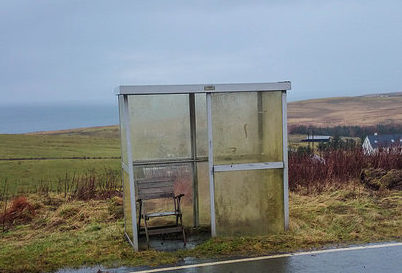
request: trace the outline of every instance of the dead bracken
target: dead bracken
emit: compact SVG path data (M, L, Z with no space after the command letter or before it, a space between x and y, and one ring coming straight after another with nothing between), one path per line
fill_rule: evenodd
M369 168L367 169L363 169L360 176L361 183L370 189L375 190L402 190L402 169L398 170L399 169L392 169L388 171L380 168L377 169L373 168Z
M35 209L27 200L26 196L20 196L13 199L10 206L2 213L0 213L0 222L3 226L3 230L7 229L14 225L17 225L29 223L34 218L35 214Z

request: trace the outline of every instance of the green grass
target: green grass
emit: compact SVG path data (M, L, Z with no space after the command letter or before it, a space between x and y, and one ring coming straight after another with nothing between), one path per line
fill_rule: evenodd
M56 186L56 182L61 178L66 176L81 175L91 172L101 172L107 169L119 170L121 165L120 159L98 159L94 160L90 159L84 160L40 160L18 161L0 161L0 191L6 179L10 194L14 195L19 192L31 192L37 190L37 188L41 183L50 186L50 189L54 190Z
M99 128L83 129L64 131L58 133L36 134L19 134L15 135L9 134L4 134L0 135L0 158L51 158L74 157L120 157L120 140L116 127L101 127Z
M11 158L43 158L100 157L106 159L86 159L34 160L0 161L0 189L5 180L8 180L9 193L13 194L23 191L34 191L40 183L49 184L53 189L58 179L66 176L66 172L70 176L84 174L93 171L101 171L106 168L120 170L120 159L110 159L110 157L120 157L120 144L119 131L117 126L111 126L109 127L99 127L50 132L46 132L35 134L26 134L14 135L6 134L0 135L0 159Z
M136 253L123 238L123 222L121 218L121 202L115 198L111 200L68 201L52 193L48 196L29 194L28 200L36 210L33 220L24 224L17 224L5 233L0 233L0 272L50 272L60 268L88 266L101 264L108 267L156 265L176 263L185 257L215 258L262 255L337 245L384 241L400 241L402 234L402 192L372 193L362 188L354 189L328 190L319 195L290 194L290 231L269 236L210 239L192 250L181 250L174 252L143 251ZM81 129L30 135L0 135L0 158L39 157L120 157L118 127L102 127ZM101 171L105 169L120 170L120 159L70 160L0 161L0 189L7 178L10 193L35 191L40 183L47 183L54 188L58 180L66 175L83 174L92 170ZM290 136L290 140L297 141L301 136ZM0 202L0 209L4 205Z
M135 253L123 237L123 223L120 212L114 208L117 204L121 210L121 201L117 198L110 200L66 201L58 196L45 197L36 195L29 195L28 200L36 209L36 214L32 222L16 226L4 234L0 234L0 272L49 272L60 268L89 266L102 264L107 267L156 265L176 263L185 257L208 258L222 258L232 256L254 256L327 247L331 246L384 241L400 241L402 220L402 192L390 192L375 194L361 188L357 191L351 189L329 190L317 196L309 196L292 193L290 197L290 231L268 236L228 238L213 238L199 245L194 249L171 252L161 252L153 250L147 250Z

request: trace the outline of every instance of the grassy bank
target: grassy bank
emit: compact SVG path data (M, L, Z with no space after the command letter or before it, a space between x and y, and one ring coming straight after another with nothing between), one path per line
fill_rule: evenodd
M0 160L0 180L0 189L2 185L7 179L9 195L14 195L23 192L35 192L42 183L53 190L57 187L58 181L66 176L80 175L92 172L102 172L106 169L120 170L120 159L112 159L120 156L120 145L119 130L117 126L110 127L99 127L29 134L10 135L0 134ZM6 159L23 159L41 158L46 160L3 160ZM86 159L66 159L64 158L86 158ZM88 159L89 158L104 158L102 159Z
M307 171L314 166L314 170L345 170L341 165L321 166L312 165L323 163L306 161L296 163L303 165L297 173L303 175L303 179L290 195L290 231L270 236L210 239L191 250L181 250L174 252L160 252L152 250L135 253L123 237L122 206L118 191L120 186L120 159L110 159L120 155L118 127L104 127L52 132L29 135L0 135L0 158L36 158L101 157L109 159L70 159L0 161L0 217L4 213L3 184L7 180L8 195L25 195L27 199L23 199L14 204L8 199L5 221L0 221L0 272L48 272L67 267L77 267L101 264L110 267L155 265L175 263L186 257L213 258L260 255L357 243L402 240L402 193L389 191L373 192L363 188L356 180L349 182L351 178L355 179L357 175L342 176L341 183L334 183L338 177L319 175L320 179L309 175ZM22 211L15 219L13 209ZM297 141L302 136L295 136L290 140ZM297 181L290 171L293 185ZM342 159L335 162L347 162L339 156ZM300 183L307 180L312 183ZM322 179L329 183L322 184Z
M121 200L117 197L107 200L91 200L87 201L67 200L57 195L43 196L32 194L28 196L27 201L34 209L34 213L21 222L0 235L0 272L46 272L65 267L77 267L101 264L109 267L154 265L175 263L185 257L212 258L231 256L250 256L317 248L336 245L384 241L400 241L402 234L402 192L389 192L373 193L363 188L351 189L327 190L318 196L290 193L290 232L269 236L211 239L199 245L195 249L172 252L160 252L152 250L135 253L123 237L123 225L121 209Z
M116 157L120 156L120 140L118 134L112 133L116 130L112 129L107 130L99 128L96 135L93 128L93 134L90 134L85 131L66 131L63 133L56 134L26 135L22 134L14 135L0 134L0 159L19 158L33 158L37 157L48 158L77 157Z
M18 161L0 161L0 189L2 188L5 181L7 180L9 194L14 195L25 192L34 192L38 191L38 188L44 186L53 191L57 188L59 180L68 177L76 176L94 172L101 173L106 169L120 170L120 159L89 159L85 160L79 159L71 159L67 160L40 160Z

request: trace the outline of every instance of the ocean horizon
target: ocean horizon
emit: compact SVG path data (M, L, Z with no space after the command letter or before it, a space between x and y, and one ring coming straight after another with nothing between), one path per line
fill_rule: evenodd
M70 104L60 105L50 104L48 105L0 105L0 134L19 134L43 131L64 130L77 128L101 126L118 125L119 119L118 107L114 104L94 104L90 105L80 104Z

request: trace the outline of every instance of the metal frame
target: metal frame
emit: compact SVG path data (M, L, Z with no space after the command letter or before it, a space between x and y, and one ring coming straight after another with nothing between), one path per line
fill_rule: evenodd
M220 165L216 165L214 166L214 170L215 172L236 171L253 170L272 169L280 169L284 168L284 162L264 162L260 163L248 163L240 164Z
M212 120L212 112L211 93L207 93L206 96L207 118L208 145L208 152L209 174L209 179L210 201L210 211L211 229L211 233L212 237L216 237L216 232L215 209L215 192L214 175L214 171L213 148L213 143Z
M133 161L133 165L136 166L149 165L162 164L160 165L167 164L183 163L202 162L206 162L208 161L208 157L206 156L201 156L203 157L187 158L181 158L171 159L151 160L137 161Z
M271 162L249 163L222 165L214 165L213 158L213 144L212 121L211 93L207 93L207 115L208 133L209 153L208 158L209 166L210 188L211 212L211 233L214 238L216 234L215 198L215 191L214 172L238 171L272 169L283 169L283 179L284 225L284 229L288 231L289 225L288 189L288 154L287 131L287 97L286 90L282 90L281 98L282 108L282 130L283 162ZM258 120L259 132L263 124L259 112L262 111L262 101L260 101L260 93L258 93Z
M289 226L288 189L288 163L287 130L287 106L286 91L291 89L291 82L279 82L277 83L226 84L171 85L131 86L120 86L115 90L123 99L119 101L122 112L120 116L121 122L125 125L126 129L127 165L122 161L122 171L128 173L129 177L133 238L129 237L125 230L125 235L136 251L138 251L138 243L136 205L135 195L134 166L152 165L156 164L161 165L167 165L177 163L191 163L193 172L193 199L194 226L199 226L199 211L197 162L209 162L209 169L210 204L211 222L211 236L216 237L215 195L214 172L271 169L283 169L284 219L285 231ZM250 163L223 165L214 165L213 152L212 99L212 94L216 93L235 92L257 92L260 97L260 91L282 91L282 108L283 162L270 162ZM128 95L152 95L154 94L189 94L189 100L190 127L191 147L191 157L187 158L180 158L157 160L153 160L133 161L132 153L130 120L128 100ZM195 93L206 93L206 100L208 143L208 157L197 157L196 128L195 103ZM262 106L262 102L258 100L258 122L260 128L264 125L260 113Z
M196 163L197 158L197 154L196 131L196 119L195 94L191 93L193 94L189 94L189 103L190 125L190 130L191 152L192 163L193 179L193 223L194 227L199 227L199 210L198 187L198 178L197 161Z
M169 94L180 94L203 93L209 93L240 92L272 91L289 90L291 89L291 84L288 80L283 82L269 83L248 83L226 84L205 84L183 85L144 85L124 86L120 86L115 89L115 92L120 95L136 95Z
M124 179L124 172L129 172L128 169L127 165L124 162L124 152L122 148L122 145L120 145L121 155L121 162L122 166L120 172L121 170L121 176L123 192L122 194L123 196L123 207L124 209L125 202L125 198ZM123 100L123 97L118 97L119 113L119 120L123 120L122 112L123 108L123 103L122 105L121 100ZM126 222L124 218L124 232L125 236L129 239L130 244L132 244L131 240L128 237L126 229ZM122 131L122 123L120 122L119 125L119 129L121 133Z
M284 224L285 230L289 230L289 207L288 200L289 196L288 189L288 148L287 125L287 95L286 91L282 91L282 120L283 154L283 183L284 205Z
M123 161L122 163L122 169L127 173L129 173L129 168Z
M131 139L130 119L128 103L128 97L126 94L123 98L123 121L125 124L126 132L127 150L128 171L129 176L130 192L132 227L133 239L131 242L133 246L135 251L138 251L138 234L137 225L136 218L137 220L136 209L135 191L134 174L134 170L132 154ZM127 238L129 236L126 234Z

